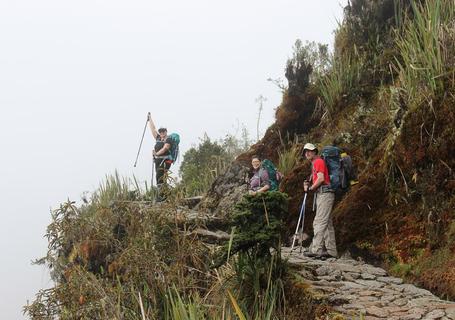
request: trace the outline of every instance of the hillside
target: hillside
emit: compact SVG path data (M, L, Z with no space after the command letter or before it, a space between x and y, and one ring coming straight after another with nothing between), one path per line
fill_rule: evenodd
M286 71L289 86L283 95L283 102L276 110L276 122L250 151L236 159L240 165L249 166L250 157L255 153L280 163L279 157L306 142L311 142L321 146L334 144L348 152L357 164L360 183L352 188L336 206L334 213L338 246L341 251L349 249L351 253L385 266L397 276L402 276L444 297L455 299L455 174L455 130L455 70L455 7L452 1L377 1L357 0L346 8L344 20L335 37L335 52L327 71L310 64L313 53L301 49L288 63ZM290 212L295 214L288 221L289 230L294 230L303 193L302 182L309 174L309 164L302 160L282 182L281 190L290 195ZM218 212L219 186L215 185L209 193L208 206ZM309 233L313 216L308 216L305 224ZM219 185L225 181L220 177Z
M108 178L93 195L80 206L68 201L53 213L53 220L47 231L50 251L40 262L50 267L55 286L39 292L35 300L24 311L34 319L341 319L335 302L313 294L309 284L315 279L334 282L351 275L332 270L304 272L282 255L297 222L297 215L303 196L303 180L310 174L310 164L300 156L303 143L312 142L319 146L337 145L351 155L357 167L359 182L337 201L334 212L338 251L345 257L353 256L349 266L364 284L373 279L378 286L385 287L379 278L389 274L429 290L418 289L407 284L397 289L409 290L412 301L421 295L436 301L431 292L443 299L455 300L455 3L450 0L413 1L407 0L352 0L335 35L333 56L324 46L297 41L285 70L288 86L280 86L284 98L276 110L276 120L260 141L243 154L215 181L197 206L183 199L181 189L173 190L164 204L153 203L153 190L143 190L116 176ZM269 192L259 197L245 195L245 178L253 154L271 159L287 172L278 192ZM387 276L387 288L403 283L401 279ZM311 235L312 213L305 217L305 231ZM424 311L436 316L439 311L436 307ZM375 270L375 275L364 275L362 270ZM391 309L384 314L373 308L377 314L393 315ZM350 287L351 293L356 296L356 287ZM335 269L344 263L333 262ZM449 306L443 314L449 316Z

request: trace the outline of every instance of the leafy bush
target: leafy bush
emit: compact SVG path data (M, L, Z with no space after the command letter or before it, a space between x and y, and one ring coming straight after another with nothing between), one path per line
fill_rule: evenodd
M250 141L248 137L248 133L244 129L241 140L233 135L228 134L225 138L219 141L213 141L206 135L197 146L191 148L184 154L182 163L180 169L180 174L182 178L181 186L183 186L187 196L193 196L200 195L206 192L217 177L224 172L229 164L234 160L236 156L245 151L250 146Z

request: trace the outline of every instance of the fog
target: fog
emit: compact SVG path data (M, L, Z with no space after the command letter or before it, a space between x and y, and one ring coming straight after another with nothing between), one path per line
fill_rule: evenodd
M39 289L51 287L47 270L43 267L30 265L31 260L46 255L47 242L43 236L50 221L50 211L67 199L78 200L83 192L94 190L105 175L117 170L124 176L137 176L140 181L150 179L152 138L147 132L137 168L133 167L147 112L151 112L156 124L180 134L182 153L198 141L205 133L213 139L236 133L240 124L244 124L252 137L256 137L258 105L254 100L261 94L267 98L260 124L262 134L273 121L275 109L281 101L281 93L267 78L284 78L284 67L296 38L325 43L333 43L333 32L342 16L342 6L347 2L335 0L315 1L282 0L220 1L128 1L0 0L0 151L0 215L2 228L0 246L1 262L0 311L1 319L23 319L21 308Z

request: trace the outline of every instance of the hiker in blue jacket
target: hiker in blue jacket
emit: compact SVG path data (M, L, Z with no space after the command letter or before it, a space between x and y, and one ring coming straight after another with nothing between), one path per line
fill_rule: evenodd
M253 175L250 179L249 184L249 195L255 195L259 193L268 191L270 188L270 181L268 173L262 166L262 162L261 158L257 156L253 156L251 161L252 165L252 169Z
M153 151L154 163L156 171L156 181L158 189L160 189L166 181L166 176L168 171L170 167L173 162L170 158L170 151L172 143L172 139L168 136L166 128L160 128L157 130L155 125L151 117L151 113L149 111L148 116L148 122L153 136L156 140L155 146Z

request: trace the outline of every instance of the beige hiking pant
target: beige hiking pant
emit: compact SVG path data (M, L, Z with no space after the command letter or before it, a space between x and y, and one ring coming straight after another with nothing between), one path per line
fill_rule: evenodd
M325 246L326 249L329 254L336 257L337 253L334 226L333 228L332 210L335 199L335 194L331 192L322 193L321 191L316 194L316 215L313 223L314 235L311 246L311 252L316 253L321 252Z

